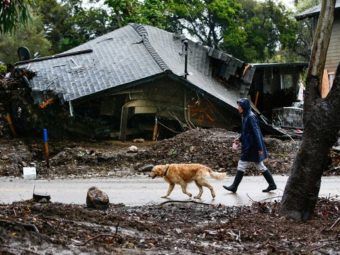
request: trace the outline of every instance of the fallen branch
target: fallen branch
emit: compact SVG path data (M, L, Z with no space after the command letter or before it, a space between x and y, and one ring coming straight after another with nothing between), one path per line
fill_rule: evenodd
M282 198L282 195L280 196L269 197L261 200L259 201L254 200L250 197L248 193L247 194L248 198L253 202L261 202L272 199L277 198Z
M200 202L195 201L191 200L187 201L179 200L171 200L163 202L159 205L162 206L169 203L193 203L202 205L206 205L211 206L212 204Z
M248 198L253 202L258 202L254 200L249 196L248 192L247 194Z
M329 229L328 227L328 231L332 229L333 227L337 225L337 224L340 220L340 216L332 225Z
M89 242L104 236L105 237L113 237L117 234L111 235L113 234L100 234L94 237L90 238L84 242L82 243L73 243L77 246L83 246L87 244Z
M231 230L227 232L230 236L234 237L236 241L239 241L237 242L241 243L241 234L240 229L238 232L240 233L236 234L233 230Z
M282 194L281 196L276 196L267 198L260 200L260 202L272 199L277 198L282 198Z

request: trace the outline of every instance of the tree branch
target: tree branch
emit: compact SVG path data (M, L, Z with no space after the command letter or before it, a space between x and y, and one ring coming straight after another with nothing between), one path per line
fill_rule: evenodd
M192 28L189 27L182 24L181 23L182 28L186 29L190 32L196 36L200 39L202 43L206 43L206 39L205 41L204 39L198 32L194 24L192 23L194 22L190 22L192 27Z
M322 5L317 26L313 43L311 56L310 60L310 64L308 69L307 76L313 76L318 77L320 82L321 82L323 74L326 58L326 56L329 44L334 17L335 0L331 0L327 1L322 1Z

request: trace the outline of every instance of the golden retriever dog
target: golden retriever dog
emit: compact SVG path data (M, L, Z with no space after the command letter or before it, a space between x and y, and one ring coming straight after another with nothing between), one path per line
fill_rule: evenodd
M157 165L152 168L150 175L153 178L158 177L162 177L169 183L169 187L166 195L161 198L166 198L170 195L174 188L175 184L179 184L182 188L182 192L190 197L193 195L186 190L187 184L193 181L195 182L199 189L199 194L193 198L200 199L203 192L203 186L208 188L211 192L212 197L215 198L215 193L213 188L207 181L204 177L208 175L215 179L222 179L227 175L224 173L219 173L215 172L207 166L200 164L169 164L165 165Z

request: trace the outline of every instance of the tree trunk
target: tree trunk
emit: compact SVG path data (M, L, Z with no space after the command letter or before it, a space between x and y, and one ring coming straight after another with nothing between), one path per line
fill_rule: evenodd
M327 166L330 149L336 141L340 125L340 64L338 67L332 89L327 97L323 100L320 96L319 86L321 82L326 58L327 51L330 39L334 14L335 0L323 1L313 45L311 58L307 75L306 85L306 94L304 106L304 124L305 128L301 146L293 164L291 174L286 185L281 204L281 213L289 218L307 220L313 213L318 197L321 181L321 177Z

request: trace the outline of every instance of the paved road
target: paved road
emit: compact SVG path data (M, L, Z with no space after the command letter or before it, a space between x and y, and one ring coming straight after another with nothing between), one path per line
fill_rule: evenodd
M109 196L111 203L122 203L132 206L159 203L167 200L159 198L166 193L167 185L162 179L152 179L144 177L122 178L104 178L82 179L33 180L26 180L19 178L0 178L0 203L9 203L32 198L33 188L35 186L35 192L49 193L53 202L85 204L86 194L89 187L96 186L106 192ZM254 177L244 177L237 194L230 193L222 188L222 184L230 184L234 177L228 177L225 181L220 181L209 179L209 182L214 186L216 194L216 199L212 200L209 191L205 187L201 202L230 205L244 205L251 204L251 199L256 201L276 199L280 199L282 195L287 178L286 176L273 176L278 186L277 191L267 194L260 191L268 186L265 180L261 175ZM337 196L340 200L340 177L323 177L320 196ZM180 187L176 186L170 198L174 200L188 200L187 196L182 193ZM193 184L189 184L188 190L195 195L198 191L197 187Z

